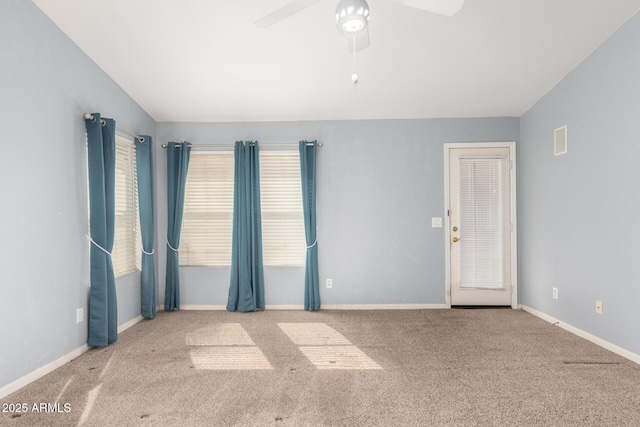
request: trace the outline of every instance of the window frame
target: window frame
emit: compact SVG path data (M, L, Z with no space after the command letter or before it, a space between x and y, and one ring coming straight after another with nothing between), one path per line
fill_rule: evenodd
M260 155L260 171L262 230L263 238L263 261L265 266L272 267L304 267L306 262L306 243L302 196L300 161L300 155L297 149L280 149L276 150L261 150ZM289 176L291 180L284 186L280 185L280 190L288 192L290 197L273 208L278 208L280 212L266 210L271 218L265 218L265 206L270 202L264 187L277 186L280 181L275 180L270 176L264 177L269 172L274 173L287 171L291 173L292 167L296 171L295 175ZM289 232L284 236L290 241L283 243L288 249L279 254L273 252L278 245L275 240L270 238L271 228L279 228L274 224L269 223L274 222L290 220L287 226ZM266 158L282 155L294 155L296 161L289 160L288 164L283 162L280 166L269 171L265 170ZM292 241L296 236L299 240L298 246ZM298 208L294 211L292 206L295 202ZM268 234L265 239L265 229ZM300 252L296 255L295 250Z
M179 253L179 262L181 267L229 267L231 263L231 253L233 218L234 155L234 151L226 150L192 150L185 186L185 196ZM216 200L207 200L207 194L191 194L192 188L196 186L201 188L207 185L199 181L194 182L195 173L201 174L201 167L198 163L200 159L206 159L206 156L228 156L226 168L219 172L225 175L226 180L219 180L210 185L224 187L230 200L224 201L219 205L230 207L227 209L219 209L214 213L204 211L206 205L217 205ZM197 236L190 236L192 228L191 222L196 222L210 221L209 215L213 215L215 221L228 223L228 228L221 231L217 228L212 227L210 232L223 237L223 241L215 243L214 248L209 249L204 253L197 248L202 245L202 240L198 240ZM228 241L228 249L224 249L224 253L218 248ZM191 205L200 212L191 212ZM192 197L198 199L192 201Z
M135 144L132 137L116 131L116 168L114 230L114 244L111 257L113 262L114 276L117 278L136 273L141 271L141 237L139 217L136 155ZM126 185L124 192L121 185L123 180ZM123 158L123 151L128 155ZM121 238L124 233L124 242ZM125 160L126 166L122 167ZM125 253L121 254L124 249Z
M231 267L233 218L234 176L235 162L233 152L225 148L216 150L192 150L185 191L185 201L180 248L180 267ZM261 146L260 155L260 173L262 230L263 234L263 262L265 267L304 267L306 260L306 244L302 200L299 153L296 149L265 149ZM231 182L231 188L225 196L228 200L220 204L231 207L227 212L228 228L225 233L209 231L205 234L220 236L224 234L228 242L224 262L219 259L205 259L208 255L197 255L198 249L190 249L202 243L190 243L198 238L191 235L193 227L190 223L196 215L190 211L191 197L199 197L203 205L207 204L205 194L194 196L190 193L195 184L188 179L196 170L201 174L198 157L206 155L225 155L229 157L225 175L229 180L218 186L223 187ZM294 162L296 169L295 176L290 176L291 182L279 187L288 187L289 193L296 191L290 189L297 186L298 208L299 215L297 225L299 243L296 250L296 245L288 244L285 255L279 257L271 252L276 245L269 235L275 235L271 231L274 227L270 222L269 216L278 216L274 211L268 212L273 201L264 192L269 192L272 186L270 174L264 167L269 161L265 158L285 154L295 154L295 162L289 161L289 173ZM299 251L299 255L292 255L291 251ZM267 207L267 217L265 221L265 203ZM202 257L202 261L194 261L197 257ZM292 217L296 213L289 212ZM265 237L265 228L267 233Z

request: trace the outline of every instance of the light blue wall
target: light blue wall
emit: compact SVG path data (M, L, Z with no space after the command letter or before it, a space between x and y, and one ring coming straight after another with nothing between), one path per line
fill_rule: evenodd
M89 283L88 244L85 235L88 229L86 151L83 113L97 111L115 119L119 127L135 132L155 134L155 122L45 16L30 0L1 0L0 5L0 121L3 151L0 157L0 198L2 205L0 212L0 257L2 261L0 271L0 323L2 330L0 349L0 388L85 344L87 339L87 321L76 324L76 308L84 308L86 320ZM140 297L139 274L118 279L119 322L124 323L140 314Z
M640 275L638 267L640 256L640 170L638 163L640 155L640 15L636 15L521 118L521 141L518 148L519 267L522 303L640 355ZM568 125L568 154L556 157L553 153L553 129ZM595 300L603 300L603 315L595 313ZM552 300L552 290L554 286L559 288L559 300Z
M320 150L318 174L320 275L322 304L444 304L444 229L431 229L430 218L443 216L443 144L449 142L518 140L519 281L521 302L640 355L639 276L636 267L640 227L633 219L640 215L640 169L634 164L640 153L640 16L635 17L521 118L223 123L158 123L156 143L156 212L159 302L163 303L166 220L166 189L165 154L158 145L171 140L188 140L196 145L258 139L264 144L317 138L326 145ZM2 267L0 273L2 343L0 350L0 388L87 343L87 323L75 324L75 308L87 309L88 275L86 151L82 113L94 110L116 119L120 128L156 136L156 123L29 1L3 0L0 4L0 111L4 152L0 158L1 196L0 225ZM224 268L182 268L182 304L226 304L229 270ZM302 269L269 268L266 272L267 305L302 305ZM118 279L119 324L139 315L139 274ZM552 150L553 128L569 126L569 154L554 158ZM604 315L595 315L595 299L604 300ZM551 300L552 286L560 288L560 300ZM323 288L325 277L334 279L334 289Z
M431 218L444 216L444 159L443 144L448 142L515 141L519 138L519 120L515 118L495 118L491 119L449 119L224 123L157 123L158 144L176 140L189 140L193 145L231 143L236 140L258 140L264 145L276 142L296 142L301 139L323 141L318 160L318 230L320 289L322 304L445 304L444 229L431 228ZM225 305L229 282L229 268L182 267L181 272L182 304L202 304ZM303 269L265 268L265 298L268 305L303 305ZM164 151L157 147L158 221L162 233L158 240L166 242L166 163ZM166 247L159 247L160 271L164 271ZM333 289L325 289L325 278L333 278ZM163 301L164 277L162 273L160 301Z

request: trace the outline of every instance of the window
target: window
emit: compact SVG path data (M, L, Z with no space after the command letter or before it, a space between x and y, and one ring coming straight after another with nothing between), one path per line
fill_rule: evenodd
M504 235L504 216L503 171L507 160L503 158L461 157L459 161L460 175L459 215L460 219L461 238L465 243L461 248L460 255L461 259L460 288L504 289L506 283L504 260L505 256Z
M185 188L185 196L181 236L179 249L180 257L180 265L191 266L227 266L231 264L231 253L233 210L234 165L234 152L192 152L189 164Z
M138 200L137 187L135 147L132 141L118 135L116 135L116 158L115 207L115 236L112 257L115 277L126 275L140 270L141 256L141 243L139 227Z
M295 151L268 151L260 153L260 172L263 250L264 264L268 266L304 266L306 257L306 246L302 200L299 153Z
M233 226L234 168L234 152L212 151L214 152L192 152L186 181L184 210L180 248L180 266L229 266L231 262L232 230ZM259 152L261 169L260 175L263 242L263 258L265 266L303 266L305 262L306 248L302 203L299 155L297 151L263 151Z

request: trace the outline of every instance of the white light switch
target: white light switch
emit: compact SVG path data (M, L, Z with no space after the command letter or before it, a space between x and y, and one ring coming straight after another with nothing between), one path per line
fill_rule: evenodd
M442 228L442 218L440 217L436 217L432 218L432 228Z

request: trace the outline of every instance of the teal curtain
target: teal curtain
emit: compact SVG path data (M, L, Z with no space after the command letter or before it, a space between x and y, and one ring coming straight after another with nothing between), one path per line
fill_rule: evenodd
M117 306L115 280L111 255L114 242L115 204L115 164L116 160L115 139L116 126L114 119L102 119L99 113L93 113L92 117L85 120L87 136L88 170L90 209L90 280L88 345L94 347L103 347L118 340L117 323Z
M258 310L264 310L264 281L262 247L262 239L259 166L259 147L258 142L235 142L234 201L231 274L227 310L232 311L248 312Z
M310 142L304 141L300 141L299 145L301 170L301 180L306 242L307 247L305 271L305 283L304 306L304 310L316 311L320 309L319 285L318 258L317 231L316 224L316 167L317 141Z
M170 142L167 147L167 175L168 209L167 249L166 266L165 301L165 311L180 310L179 264L179 247L183 213L186 180L191 149L191 145L187 142Z
M141 316L151 319L156 316L156 279L155 272L154 241L153 186L152 137L144 135L135 139L138 197L141 237L142 243L141 276Z

